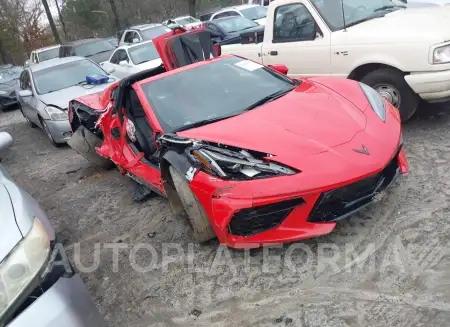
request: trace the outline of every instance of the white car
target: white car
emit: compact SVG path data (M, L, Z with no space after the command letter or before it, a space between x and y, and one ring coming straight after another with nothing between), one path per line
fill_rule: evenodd
M431 102L446 101L450 96L450 6L435 6L409 9L397 0L344 0L344 7L340 1L332 0L277 0L270 3L264 33L263 42L245 42L222 46L222 53L238 55L266 65L283 64L287 66L291 77L318 76L332 76L348 78L362 82L374 88L399 109L403 122L411 118L418 108L421 99Z
M127 29L122 32L120 37L119 46L128 44L132 44L150 40L172 30L168 27L161 24L144 24L142 25L133 26Z
M181 26L183 26L187 28L194 27L201 25L203 23L200 20L191 16L180 16L182 17L173 18L162 23L165 25L170 25L172 21L173 22Z
M37 49L32 51L30 56L29 63L30 64L35 64L48 60L59 57L59 51L60 45L54 45L56 46L51 46Z
M115 50L108 61L102 63L102 67L110 71L114 71L114 75L120 78L122 78L144 70L154 68L160 66L162 62L156 49L152 41L146 41L141 43L130 45L125 45L120 47Z
M254 21L260 25L265 25L267 12L267 7L262 6L253 4L245 4L243 5L233 6L231 7L223 8L215 13L210 17L210 20L226 17L233 16L242 16Z

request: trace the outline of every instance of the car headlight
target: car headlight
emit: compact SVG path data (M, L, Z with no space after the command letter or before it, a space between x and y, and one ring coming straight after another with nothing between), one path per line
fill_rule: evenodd
M432 57L433 63L433 64L437 64L450 63L450 45L446 45L434 49L433 54L433 59Z
M8 93L8 92L0 90L0 95L7 95Z
M39 221L35 218L32 228L28 233L4 260L0 264L0 326L1 324L1 318L5 312L20 296L41 271L49 256L50 250L50 241L46 231Z
M270 177L286 175L293 175L299 171L263 158L271 155L263 155L259 153L252 154L245 150L233 150L210 146L192 150L192 154L203 166L204 170L226 179L248 179Z
M386 112L385 99L375 90L371 87L363 83L359 83L369 102L372 108L379 117L384 121L386 121Z
M67 113L57 108L51 106L47 106L46 108L45 106L45 110L52 120L59 121L64 120L68 120L68 116Z

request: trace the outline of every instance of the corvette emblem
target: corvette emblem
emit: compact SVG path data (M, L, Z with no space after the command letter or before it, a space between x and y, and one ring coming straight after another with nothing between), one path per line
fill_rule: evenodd
M362 148L360 149L354 149L352 150L358 153L363 154L370 155L370 154L367 147L363 144L362 143Z

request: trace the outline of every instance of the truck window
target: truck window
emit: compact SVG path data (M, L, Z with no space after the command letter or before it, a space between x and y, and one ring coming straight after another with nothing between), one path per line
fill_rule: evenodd
M302 4L296 3L294 4L290 4L277 7L275 11L275 18L273 32L274 30L273 41L274 43L281 42L292 42L299 41L314 40L316 35L316 27L315 21L308 9Z

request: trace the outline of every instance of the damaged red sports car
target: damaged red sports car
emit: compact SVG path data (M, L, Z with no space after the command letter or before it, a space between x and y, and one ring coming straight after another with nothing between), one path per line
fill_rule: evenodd
M76 99L70 103L69 116L75 136L68 143L82 155L99 165L112 161L120 170L154 192L167 197L173 209L187 214L197 241L204 242L216 237L225 245L238 248L258 247L264 244L289 242L330 233L339 221L370 203L377 194L385 190L399 174L407 173L408 167L404 153L399 112L371 88L355 81L323 77L291 79L281 73L285 67L269 68L237 56L218 56L206 29L186 32L174 31L153 40L164 64L160 67L133 75L113 85L103 93Z

